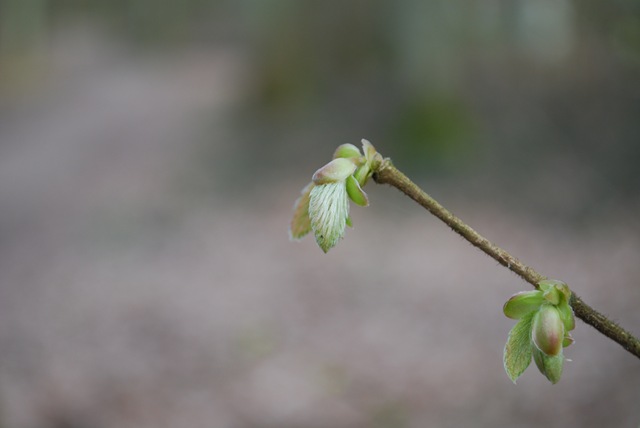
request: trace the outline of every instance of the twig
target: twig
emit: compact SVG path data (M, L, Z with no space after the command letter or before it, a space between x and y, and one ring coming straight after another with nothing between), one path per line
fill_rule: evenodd
M421 189L393 165L389 159L384 159L377 167L373 177L378 184L388 184L395 187L415 201L445 223L454 231L501 264L537 288L537 283L547 278L520 261L506 251L489 241L445 208ZM579 297L573 292L570 303L576 316L603 334L619 344L630 353L640 358L640 341L630 333L582 301Z

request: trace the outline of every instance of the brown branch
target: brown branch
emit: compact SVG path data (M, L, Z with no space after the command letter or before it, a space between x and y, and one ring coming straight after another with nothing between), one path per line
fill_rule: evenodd
M375 166L374 180L380 184L388 184L395 187L415 201L445 223L454 231L501 264L537 288L537 283L547 278L520 261L506 251L489 241L445 208L421 189L393 165L389 159L384 159ZM630 333L582 301L579 297L573 293L570 303L576 316L603 334L619 344L630 353L640 358L640 341Z

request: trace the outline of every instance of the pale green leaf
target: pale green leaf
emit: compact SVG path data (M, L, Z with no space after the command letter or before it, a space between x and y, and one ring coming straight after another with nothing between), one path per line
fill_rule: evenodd
M505 304L503 308L503 311L506 316L513 319L519 319L527 314L537 310L544 301L543 292L539 290L533 290L531 291L526 291L520 292L512 296Z
M289 236L291 240L299 240L311 231L311 224L309 214L310 193L315 184L309 183L302 191L300 196L296 201L294 205L294 213L289 230Z
M510 332L508 338L504 351L504 367L507 374L514 383L526 369L530 365L532 354L531 329L533 316L536 312L532 312L522 317Z

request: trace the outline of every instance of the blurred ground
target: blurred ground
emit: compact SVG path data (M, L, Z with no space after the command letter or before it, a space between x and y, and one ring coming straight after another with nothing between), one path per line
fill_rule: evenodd
M471 426L566 427L637 426L640 421L640 368L635 358L579 321L562 381L553 387L532 368L513 386L502 369L502 349L512 322L502 315L501 306L511 294L529 287L391 189L369 184L370 209L353 208L354 227L337 247L325 256L310 239L290 244L286 232L294 200L313 172L343 140L290 146L301 164L288 167L268 153L273 134L248 144L233 115L251 83L246 56L236 50L221 47L137 56L111 38L84 27L63 32L50 47L52 65L34 91L4 91L0 119L0 426L13 428L200 427L448 427ZM637 310L640 244L634 199L626 206L610 203L608 215L582 219L579 227L539 219L526 204L511 206L520 197L445 178L421 179L426 189L479 231L549 276L567 281L586 301L637 333L640 329L640 316ZM490 180L474 169L462 178L486 184L501 175L498 169ZM372 138L373 143L385 155L401 149ZM554 192L548 181L532 180L530 189ZM287 134L292 141L318 132L297 129ZM560 189L552 197L561 203L571 192ZM359 137L369 137L367 129L355 129ZM328 128L317 140L337 132ZM259 121L244 126L264 129ZM537 212L554 213L547 206Z

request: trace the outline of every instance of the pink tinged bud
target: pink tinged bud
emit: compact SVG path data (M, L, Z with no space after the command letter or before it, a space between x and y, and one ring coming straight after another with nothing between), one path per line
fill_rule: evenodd
M355 158L363 156L360 151L355 145L347 143L348 144L343 144L338 147L334 153L333 158Z
M559 312L555 306L547 304L543 304L534 317L532 328L532 339L537 349L549 356L555 356L561 354L563 341L565 336L564 326Z
M350 199L358 205L363 206L368 206L369 204L368 198L366 194L362 189L359 184L357 179L353 176L349 176L346 181L346 187L347 193Z
M356 169L356 165L352 160L345 158L336 158L315 172L312 178L313 183L317 185L340 182L341 181L345 181L349 176L353 174Z
M505 304L503 308L503 311L506 316L513 319L520 319L525 315L534 311L538 310L544 301L543 292L539 290L520 292L512 296Z

